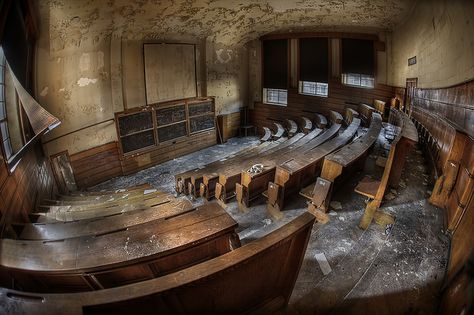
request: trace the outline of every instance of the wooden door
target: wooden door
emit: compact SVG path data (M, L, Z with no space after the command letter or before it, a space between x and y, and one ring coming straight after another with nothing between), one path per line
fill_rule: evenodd
M406 86L404 100L404 110L406 113L410 115L411 113L412 100L413 100L415 89L417 86L417 78L407 78L406 82Z

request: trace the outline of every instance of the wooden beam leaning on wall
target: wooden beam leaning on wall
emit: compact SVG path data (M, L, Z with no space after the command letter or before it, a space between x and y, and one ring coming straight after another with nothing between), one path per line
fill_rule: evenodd
M266 195L268 199L267 204L267 209L272 216L276 219L282 218L283 214L281 211L284 207L285 198L292 193L296 193L304 186L314 181L320 171L322 162L325 156L345 145L348 142L354 137L360 125L360 119L354 117L352 121L344 131L336 137L329 140L314 149L295 156L277 166L275 173L275 177L274 182L269 183Z
M323 133L321 129L315 129L295 145L286 149L289 150L277 152L277 154L270 155L263 157L256 157L252 164L241 164L240 167L240 173L241 180L235 184L235 191L238 205L240 210L245 210L249 207L251 200L257 198L260 194L266 190L269 182L274 179L276 166L288 160L288 157L297 154L313 149L336 135L341 126L337 121L340 121L338 114L332 114L331 117L333 119L331 128ZM228 174L220 174L219 183L224 189ZM257 171L251 169L253 164L260 164L264 167ZM320 117L317 121L321 124L324 120Z
M120 287L89 292L66 294L37 294L0 288L0 299L4 302L0 306L0 311L16 310L18 313L44 315L69 313L70 315L91 314L144 313L157 312L164 313L209 314L273 314L285 308L288 302L301 266L314 222L314 218L310 213L305 213L294 220L275 231L261 238L223 255L206 261L202 263L162 277ZM276 268L268 268L271 264ZM234 290L227 290L230 286Z
M382 125L382 120L380 114L373 112L370 125L367 133L341 148L339 150L327 155L324 160L320 177L317 178L316 183L303 189L300 194L310 200L308 211L312 213L316 211L325 212L329 211L329 205L334 187L335 181L343 172L343 170L350 171L355 167L362 168L366 157L378 138Z
M398 134L392 142L382 177L380 181L374 180L366 177L355 187L355 192L367 197L372 200L367 205L358 227L366 230L374 219L377 224L385 225L394 223L394 218L390 215L378 209L381 204L387 187L390 185L398 186L402 170L408 153L412 150L418 139L416 130L408 117L404 113L391 108L391 115L398 115L400 123L400 129Z

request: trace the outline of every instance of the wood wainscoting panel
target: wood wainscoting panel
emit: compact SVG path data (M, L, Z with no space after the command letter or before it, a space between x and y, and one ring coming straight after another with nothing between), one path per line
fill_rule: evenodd
M28 151L22 158L14 170L10 174L5 164L1 160L0 169L0 197L2 205L0 209L1 214L0 219L1 236L14 236L14 231L10 228L11 223L20 222L29 222L28 216L42 199L50 198L55 194L57 190L49 160L45 157L39 143Z
M293 119L297 121L303 116L313 119L316 113L320 113L328 117L331 110L344 114L346 107L352 108L357 110L359 103L373 104L374 99L382 100L388 103L395 93L393 86L378 84L372 89L353 87L342 84L338 79L331 79L329 83L329 91L328 97L311 96L299 94L297 90L293 89L288 91L288 106L279 106L261 103L256 103L253 110L250 111L251 122L261 130L261 127L269 125L272 120L276 120Z
M112 142L87 150L71 155L70 160L71 165L78 188L87 188L114 177L122 175L122 171L118 146L116 142Z

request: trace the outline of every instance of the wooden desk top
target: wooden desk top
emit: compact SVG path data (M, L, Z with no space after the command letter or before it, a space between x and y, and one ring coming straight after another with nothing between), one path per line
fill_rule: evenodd
M172 200L157 206L145 209L134 210L126 212L121 212L116 215L67 222L45 223L32 223L22 225L23 229L20 235L20 239L27 240L54 240L78 237L88 235L96 235L108 233L154 220L176 215L183 212L193 209L191 202L185 199Z
M300 170L312 163L320 160L327 155L333 151L338 149L344 145L352 139L360 125L361 122L359 118L353 118L351 123L342 133L335 137L325 142L311 150L304 152L304 154L292 157L292 158L278 166L279 169L291 174Z
M24 241L5 239L1 240L0 265L8 268L28 270L34 272L46 272L73 273L95 271L134 264L140 262L156 259L193 246L203 241L223 235L235 229L238 224L228 213L215 203L209 203L194 210L165 220L158 219L122 230L98 236L87 236L56 241Z
M372 113L372 117L369 129L367 133L350 143L346 145L340 149L326 156L324 160L329 160L338 164L344 167L347 166L358 158L363 154L374 144L378 137L382 126L382 119L380 113Z

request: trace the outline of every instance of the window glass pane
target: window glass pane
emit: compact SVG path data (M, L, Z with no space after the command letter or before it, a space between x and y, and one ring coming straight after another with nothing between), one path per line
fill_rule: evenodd
M0 123L0 130L2 137L2 139L5 139L9 138L8 127L7 128L7 123L5 121Z
M5 67L1 66L0 67L0 83L4 84L2 83L4 83L4 79ZM0 63L1 64L3 64L1 60Z
M300 93L319 96L327 96L328 94L328 85L327 83L313 82L301 81L300 84Z
M4 89L2 84L0 84L0 101L4 101Z
M263 89L264 98L264 102L268 103L272 103L286 105L287 103L287 90L275 89Z
M5 105L5 103L1 101L0 102L0 120L2 120L6 118Z
M6 157L6 159L9 159L11 157L12 153L12 149L10 141L10 139L8 139L4 141L3 144Z

